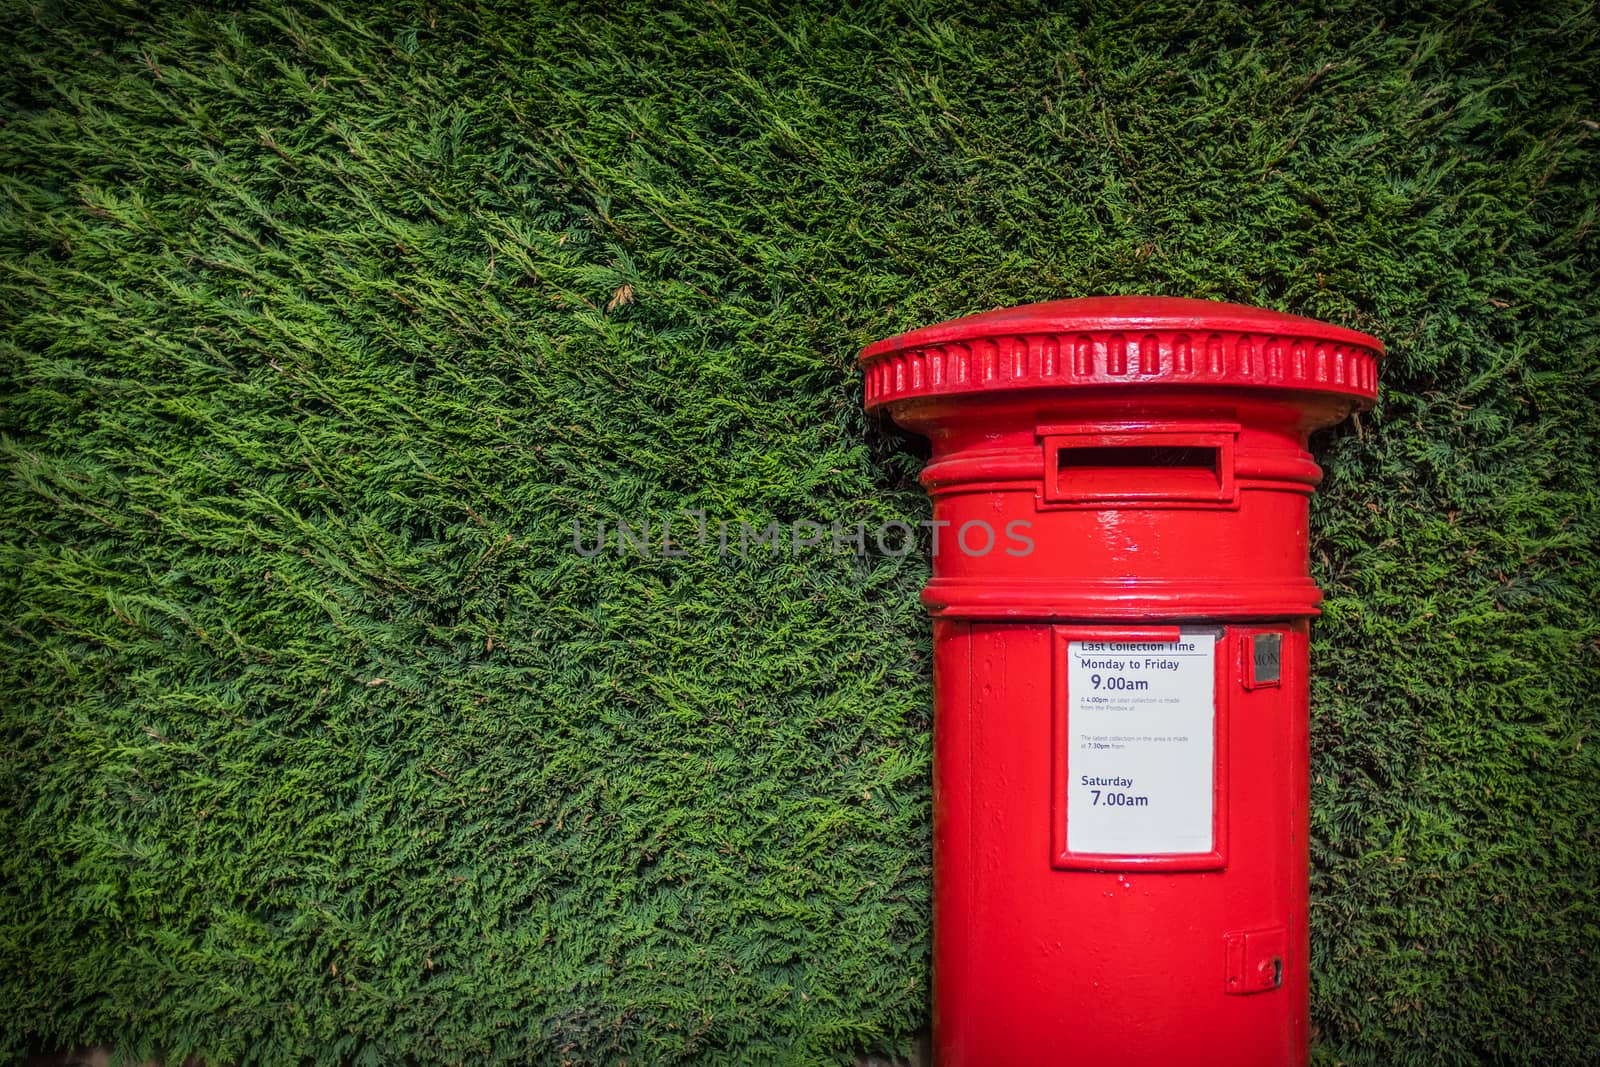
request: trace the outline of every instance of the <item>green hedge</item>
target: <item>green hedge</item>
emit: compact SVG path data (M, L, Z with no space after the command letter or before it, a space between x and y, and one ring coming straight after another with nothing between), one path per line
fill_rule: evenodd
M930 631L915 598L928 558L806 549L739 561L691 543L683 559L579 555L571 527L697 510L732 521L923 519L920 444L863 418L854 352L882 334L994 305L1103 291L1205 295L1301 312L1375 332L1390 346L1379 411L1316 442L1329 476L1315 507L1314 571L1330 597L1314 645L1313 1010L1323 1058L1354 1064L1580 1063L1600 1061L1600 842L1596 280L1600 27L1593 5L1233 6L1182 1L994 14L980 7L633 5L601 21L584 5L127 6L7 5L0 156L3 694L0 892L0 1057L88 1041L221 1063L849 1063L854 1051L900 1049L928 1016Z

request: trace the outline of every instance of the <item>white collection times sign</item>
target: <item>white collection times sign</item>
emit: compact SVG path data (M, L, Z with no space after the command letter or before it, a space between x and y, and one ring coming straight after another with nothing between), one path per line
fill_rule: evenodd
M1187 632L1174 642L1070 641L1067 653L1067 847L1070 852L1121 855L1160 855L1206 853L1213 850L1216 635Z

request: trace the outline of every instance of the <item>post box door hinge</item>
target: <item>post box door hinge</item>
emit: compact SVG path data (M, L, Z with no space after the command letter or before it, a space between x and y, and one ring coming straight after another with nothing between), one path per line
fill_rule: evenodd
M1225 973L1225 993L1232 995L1246 995L1272 991L1282 986L1287 955L1287 934L1283 926L1257 930L1232 932L1224 935L1226 964Z

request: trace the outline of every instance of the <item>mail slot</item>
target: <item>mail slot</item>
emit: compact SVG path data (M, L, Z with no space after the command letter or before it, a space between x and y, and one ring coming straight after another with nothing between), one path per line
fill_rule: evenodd
M1232 503L1234 488L1232 448L1235 432L1175 432L1146 427L1118 428L1117 432L1041 433L1044 456L1045 497L1052 502L1108 507L1119 502L1154 504L1163 501Z
M934 619L934 1048L940 1066L1061 1063L1220 1064L1272 1067L1308 1062L1308 632L1321 598L1308 569L1309 500L1321 472L1306 450L1309 433L1373 405L1381 343L1362 333L1296 316L1212 301L1121 297L1058 301L980 314L886 339L861 353L867 406L933 442L922 477L938 524L1025 531L1031 552L937 552L922 600Z

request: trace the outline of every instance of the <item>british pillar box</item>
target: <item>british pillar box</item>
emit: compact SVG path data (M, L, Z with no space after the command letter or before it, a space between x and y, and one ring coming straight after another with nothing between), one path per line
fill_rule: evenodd
M1366 334L1292 315L1201 300L1110 297L1050 302L979 314L885 339L862 351L867 407L930 439L933 453L923 474L940 543L923 599L934 620L934 1050L939 1067L1065 1063L1280 1066L1308 1060L1308 625L1321 597L1308 572L1308 501L1322 473L1307 451L1308 434L1373 405L1381 343Z

